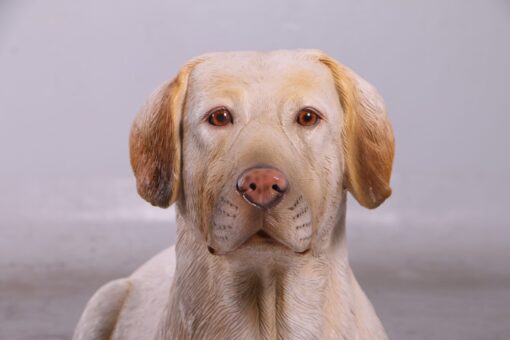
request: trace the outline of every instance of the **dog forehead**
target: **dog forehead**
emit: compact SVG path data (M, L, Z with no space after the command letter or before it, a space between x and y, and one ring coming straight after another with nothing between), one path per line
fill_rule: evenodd
M243 89L258 87L281 89L288 89L296 93L310 91L317 91L334 90L334 82L328 68L309 50L300 50L294 51L282 50L270 52L227 52L210 54L204 57L202 61L196 65L191 74L191 87L203 93L208 91L216 94L220 91L235 92L236 88Z

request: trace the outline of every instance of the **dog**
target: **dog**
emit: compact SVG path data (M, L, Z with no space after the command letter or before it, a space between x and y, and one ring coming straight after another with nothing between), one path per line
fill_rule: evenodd
M98 290L88 303L75 330L74 339L388 339L371 304L355 279L348 261L345 231L347 191L364 207L375 208L391 195L390 181L394 152L394 137L381 96L369 83L320 50L282 50L270 52L235 52L206 54L192 60L182 67L177 76L156 90L136 117L130 133L130 156L139 195L155 206L167 207L176 202L177 244L155 256L129 277L110 282Z

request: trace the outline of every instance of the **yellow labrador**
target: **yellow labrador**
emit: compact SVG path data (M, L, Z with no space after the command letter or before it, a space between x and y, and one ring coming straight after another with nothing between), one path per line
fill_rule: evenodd
M373 87L349 69L320 51L312 50L263 52L240 52L209 54L196 58L184 66L175 79L161 86L148 101L134 122L130 137L130 154L139 194L153 205L166 207L175 202L177 214L177 243L149 261L129 277L107 283L89 301L75 332L75 339L387 339L384 330L370 303L355 279L348 263L345 235L346 194L348 190L364 207L375 208L391 194L389 184L394 152L394 138L381 97Z

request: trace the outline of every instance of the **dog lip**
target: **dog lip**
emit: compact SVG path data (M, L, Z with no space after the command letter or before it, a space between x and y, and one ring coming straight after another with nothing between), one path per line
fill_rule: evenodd
M214 256L218 256L227 255L235 251L238 248L230 249L232 250L222 251L216 250L216 249L208 245L207 248L208 252L212 255Z
M254 234L266 240L271 241L277 241L268 234L268 233L261 229L256 233Z
M289 251L293 251L294 254L299 255L304 255L311 251L309 247L301 251L293 249L293 247L285 242L283 242L272 236L265 230L262 228L249 236L243 241L238 245L232 248L227 250L215 249L211 245L207 244L207 249L210 254L214 256L220 256L229 255L246 246L255 246L255 247L264 245L278 248L282 249L286 249Z
M272 246L284 248L289 250L294 251L295 254L302 255L306 254L310 249L311 248L308 248L302 251L297 251L293 249L293 247L282 241L272 236L266 231L263 229L259 229L258 231L246 240L243 244L243 245L252 241L255 239L258 239L263 242Z
M256 241L253 239L259 238L263 242L271 246L277 247L285 249L292 250L292 248L270 236L270 235L261 229L247 239L237 247L226 251L219 251L208 245L207 249L210 254L214 256L222 256L229 255L233 253L237 250L248 244L252 241ZM294 254L301 256L308 254L311 249L308 248L302 251L295 251L294 249Z
M269 246L274 247L281 247L288 248L288 246L276 239L270 235L265 231L261 229L258 231L249 238L245 243L245 244L249 244L251 242L262 243Z
M295 251L296 254L303 255L307 254L310 250L310 248L308 248L303 251Z

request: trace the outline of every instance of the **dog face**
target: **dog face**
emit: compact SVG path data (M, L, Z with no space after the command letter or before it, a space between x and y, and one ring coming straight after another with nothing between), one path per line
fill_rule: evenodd
M246 52L209 54L198 58L186 65L172 82L165 84L152 96L134 122L130 137L131 159L140 195L155 205L165 207L178 199L180 212L200 230L210 251L219 255L239 251L261 251L267 248L286 253L302 253L324 249L330 243L335 227L343 217L343 205L346 189L364 206L374 209L392 193L389 187L394 148L393 134L380 97L375 89L351 71L319 51L277 51L269 53Z

